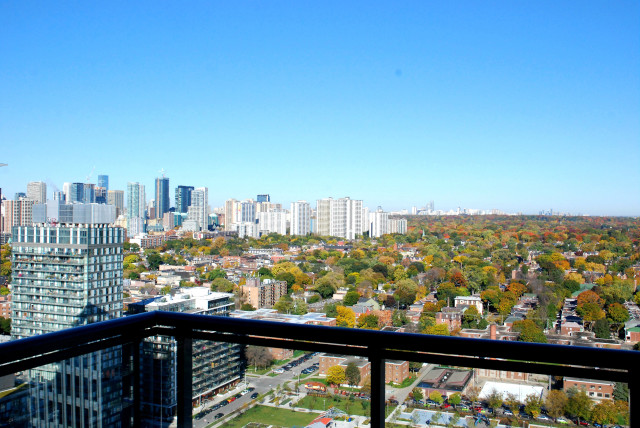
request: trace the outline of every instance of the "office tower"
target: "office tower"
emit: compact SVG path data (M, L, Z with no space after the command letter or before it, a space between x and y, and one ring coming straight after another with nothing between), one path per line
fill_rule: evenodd
M141 384L145 387L141 388L142 422L148 426L167 426L173 421L177 411L177 346L175 340L166 336L154 336L143 340L141 362ZM239 382L243 373L241 346L236 344L201 340L193 340L192 349L192 402L197 403L211 397L227 386ZM173 296L169 295L152 300L129 304L129 312L133 314L158 310L176 312L188 312L193 314L219 316L228 316L234 307L233 294L227 293L212 292L206 287L185 288Z
M179 185L175 190L175 212L180 213L188 213L188 208L191 204L191 194L195 187L189 186Z
M27 185L27 198L32 199L36 203L42 203L46 202L47 194L46 183L40 181L38 182L29 182Z
M155 202L156 200L155 209L155 218L162 219L164 213L169 212L170 207L169 188L169 178L165 177L160 178L156 178L155 183Z
M347 197L335 200L331 198L322 199L317 201L317 230L318 235L339 237L351 240L362 233L363 226L362 217L362 200L352 200Z
M225 231L229 231L233 230L233 224L237 222L236 218L238 201L234 199L230 199L225 202L224 214L225 218Z
M84 202L84 183L71 183L69 187L69 194L67 200L69 203Z
M299 201L291 203L291 212L290 235L307 235L311 233L311 211L310 204L305 201Z
M107 202L107 189L103 187L95 187L95 203L102 204L106 204Z
M66 202L66 196L64 192L62 191L54 191L53 194L53 200L57 200L61 201Z
M389 233L389 213L385 212L379 207L376 211L370 214L370 217L369 224L370 222L369 235L372 238L376 238Z
M263 194L261 195L257 195L257 201L258 203L265 202L270 202L270 195L268 194Z
M82 202L85 203L95 203L96 201L95 184L91 183L84 183L83 188L83 195Z
M188 219L196 221L196 227L200 230L207 230L208 216L208 189L205 187L200 187L194 189L191 193L191 204L188 210Z
M273 233L277 233L281 235L286 235L287 215L286 211L274 209L268 212L262 212L258 213L258 225L259 235L263 235Z
M54 225L41 223L28 226L14 226L12 240L13 297L12 306L12 338L19 339L120 317L122 313L122 274L124 229L105 224L71 223ZM114 347L39 367L26 372L30 386L30 426L45 427L121 427L121 415L123 411L121 370L123 366L121 348Z
M124 210L124 191L118 190L108 190L107 195L107 204L116 206L116 217L120 216Z
M145 186L136 182L129 182L127 185L127 232L128 236L134 236L139 233L143 233L146 216L145 211L146 201L145 190Z
M432 199L427 205L427 211L432 212L434 211L434 202Z
M108 175L98 175L98 182L97 186L100 187L104 188L107 192L109 189L109 179Z
M26 198L27 196L25 192L16 192L15 195L14 200L20 200L22 198Z

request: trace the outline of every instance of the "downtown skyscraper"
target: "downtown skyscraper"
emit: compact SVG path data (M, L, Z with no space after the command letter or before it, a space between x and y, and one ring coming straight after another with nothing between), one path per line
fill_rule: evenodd
M127 233L129 237L134 236L139 233L144 233L145 229L146 211L146 203L145 186L137 182L129 182L127 185Z
M169 185L169 178L163 176L160 178L156 178L155 183L155 199L156 203L155 218L162 218L164 214L170 210Z

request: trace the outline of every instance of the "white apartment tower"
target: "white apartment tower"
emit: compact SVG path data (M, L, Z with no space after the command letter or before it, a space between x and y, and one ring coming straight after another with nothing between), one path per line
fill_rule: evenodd
M197 221L197 228L200 230L207 230L208 224L208 187L200 187L194 189L191 193L191 204L188 209L188 219Z
M305 201L299 201L291 203L291 212L290 235L307 235L311 233L311 211L310 204Z
M369 236L372 238L376 238L389 233L389 213L385 212L380 208L369 215L370 221Z
M225 202L224 213L224 217L225 231L229 231L233 230L233 224L237 222L236 215L237 211L237 207L238 201L235 199L230 199Z
M328 235L353 240L358 236L362 234L363 228L362 200L353 200L346 197L335 200L331 198L323 199L317 201L317 221L318 225L317 229L319 235Z
M46 196L47 194L46 183L40 181L36 182L29 182L27 185L27 198L32 200L36 203L43 204L41 203L46 203Z
M281 235L286 235L287 219L287 211L282 210L273 209L267 212L258 212L258 229L260 235L273 233L277 233Z

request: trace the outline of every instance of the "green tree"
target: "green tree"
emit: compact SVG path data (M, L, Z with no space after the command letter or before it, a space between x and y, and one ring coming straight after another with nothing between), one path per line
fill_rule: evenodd
M605 318L601 318L596 321L593 326L593 331L597 338L610 339L611 335L609 321Z
M423 391L421 388L416 388L418 387L414 388L413 387L412 392L413 398L417 401L423 400L424 396Z
M402 305L410 305L414 303L418 289L417 284L413 280L409 279L401 279L396 285L396 289L394 294L394 298Z
M153 252L147 256L147 263L150 271L156 271L158 270L160 265L164 263L162 258L157 252Z
M218 278L225 278L225 280L227 276L226 272L219 268L217 268L213 270L209 272L208 272L206 277L208 281L213 281Z
M429 399L435 402L439 405L443 403L444 399L439 391L435 390L437 391L432 391L429 395Z
M219 277L215 279L211 282L211 287L210 287L212 291L225 292L229 293L233 291L234 287L234 283L224 278Z
M603 425L611 424L617 422L617 414L618 412L616 406L613 401L609 400L602 400L593 406L590 416L591 421Z
M357 303L360 298L360 294L356 291L350 291L346 293L344 297L343 302L345 306L352 306Z
M532 320L523 320L521 321L515 321L513 324L513 331L519 332L520 334L518 338L519 341L527 342L544 343L548 343L545 335L541 328L536 325Z
M336 365L329 368L327 372L327 383L331 385L340 385L344 383L346 379L345 370L342 366Z
M0 317L0 334L6 335L10 335L11 331L11 320L10 318L6 318Z
M549 415L554 418L557 418L563 415L568 402L568 398L566 394L563 390L551 390L547 395L545 402L545 406Z
M459 393L455 393L448 397L448 403L454 406L454 408L461 403L462 399L461 394Z
M349 362L345 370L345 378L348 384L353 387L359 385L361 378L360 370L354 362Z
M537 418L540 415L543 403L541 398L535 394L529 394L525 399L525 409L524 407L525 412L532 416L533 418Z
M255 311L256 309L251 304L247 303L243 303L240 309L244 311Z
M409 323L409 319L406 315L406 311L399 310L395 309L392 315L392 325L395 327L401 327Z
M490 408L494 410L502 406L503 402L503 398L501 393L494 389L491 392L486 398L488 404Z
M591 400L587 394L584 390L579 390L576 388L570 388L567 392L568 397L568 401L565 409L567 413L571 416L584 420L589 418L592 404Z

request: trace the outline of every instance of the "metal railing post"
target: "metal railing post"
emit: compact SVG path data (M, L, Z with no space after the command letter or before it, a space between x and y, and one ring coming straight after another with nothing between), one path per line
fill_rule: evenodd
M177 340L177 415L179 428L192 428L192 341L191 337L178 337Z
M371 366L371 428L379 428L384 427L385 421L385 361L376 355L376 349L370 349L369 358Z
M133 427L141 426L141 387L142 389L141 380L141 366L140 362L141 358L141 341L137 340L131 344L132 354L132 365L133 373L132 378L133 388L132 392L133 396Z
M629 404L630 418L630 422L629 426L637 426L640 421L640 408L638 408L640 405L640 372L639 367L635 366L630 368L629 375L628 389L629 391Z

